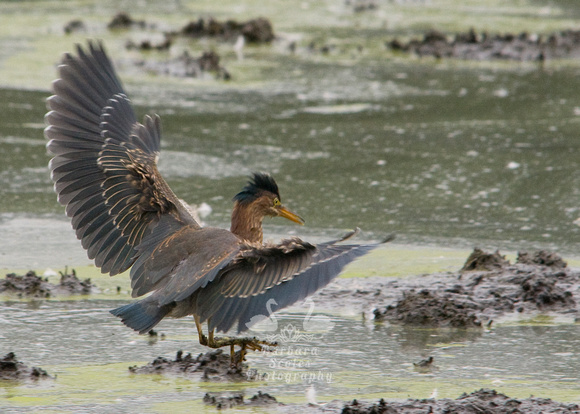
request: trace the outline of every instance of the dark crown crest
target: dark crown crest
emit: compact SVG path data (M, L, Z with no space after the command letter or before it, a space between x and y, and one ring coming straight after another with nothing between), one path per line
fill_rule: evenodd
M244 188L232 200L244 203L254 201L259 195L259 194L265 191L275 194L280 199L278 187L273 177L266 173L253 173L250 178L250 180Z

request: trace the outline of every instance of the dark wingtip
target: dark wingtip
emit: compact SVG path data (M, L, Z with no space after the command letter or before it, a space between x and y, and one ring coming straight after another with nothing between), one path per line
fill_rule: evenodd
M380 244L384 244L392 241L396 238L396 234L394 233L389 233L380 243Z
M359 234L360 233L360 229L359 227L355 227L354 229L346 234L340 239L339 238L338 242L342 242L351 238Z
M246 185L233 199L234 201L243 202L250 202L256 199L260 193L266 191L275 194L280 199L278 187L273 177L267 173L259 172L254 172L250 177L250 179Z
M353 237L358 235L361 231L359 227L356 227L351 231L346 234L340 239L339 238L338 242L342 242L347 240ZM378 243L380 244L384 244L392 241L396 238L396 234L394 233L390 233L383 239Z

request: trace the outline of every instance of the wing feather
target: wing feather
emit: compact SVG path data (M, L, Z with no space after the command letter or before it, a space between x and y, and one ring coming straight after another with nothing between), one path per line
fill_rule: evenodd
M239 333L248 328L251 318L257 314L267 314L266 307L268 300L274 299L280 309L291 305L305 298L324 286L337 276L347 264L377 247L379 245L339 245L335 241L314 246L296 239L292 239L274 247L266 248L255 248L250 251L242 252L223 273L218 283L211 284L197 292L195 299L195 311L203 321L207 320L210 329L226 332L235 325Z
M45 117L47 125L44 133L49 140L46 148L55 155L49 164L59 202L64 205L77 235L89 256L104 273L116 274L129 268L140 256L139 244L153 231L162 216L172 214L180 227L200 228L193 217L182 205L157 170L156 162L160 148L161 131L159 118L146 116L142 124L138 123L135 113L111 62L100 43L89 42L88 49L77 46L77 55L65 54L59 67L59 79L53 82L54 95L47 100L50 110Z

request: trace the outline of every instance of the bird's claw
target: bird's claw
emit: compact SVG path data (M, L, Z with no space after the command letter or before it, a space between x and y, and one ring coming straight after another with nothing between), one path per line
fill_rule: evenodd
M273 347L277 347L278 343L261 340L255 337L234 338L232 337L215 337L210 340L204 335L200 335L200 344L210 347L215 349L230 346L230 353L232 366L236 366L245 360L245 356L248 350L264 352L273 352ZM240 347L240 351L234 353L234 348L236 345Z
M272 351L271 347L276 347L278 344L275 342L270 342L258 339L254 337L235 338L229 337L216 337L211 341L207 341L207 338L205 338L207 343L203 344L208 346L212 348L219 348L227 346L239 346L242 348L254 351Z

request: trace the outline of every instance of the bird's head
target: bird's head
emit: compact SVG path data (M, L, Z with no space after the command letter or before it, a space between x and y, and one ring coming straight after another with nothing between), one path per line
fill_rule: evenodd
M301 217L289 210L281 204L281 199L279 193L278 187L274 179L269 174L263 173L253 173L247 185L234 197L234 201L240 205L245 207L257 215L273 217L283 217L296 223L303 225L304 221Z

